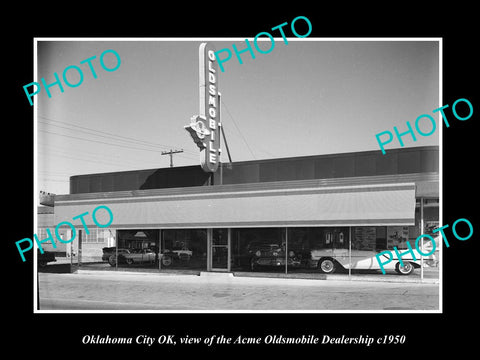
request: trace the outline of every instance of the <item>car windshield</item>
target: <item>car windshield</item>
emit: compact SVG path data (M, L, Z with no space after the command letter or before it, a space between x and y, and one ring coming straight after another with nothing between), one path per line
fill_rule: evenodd
M270 245L265 245L259 246L259 249L265 251L270 251L281 250L280 246L276 244L268 244Z

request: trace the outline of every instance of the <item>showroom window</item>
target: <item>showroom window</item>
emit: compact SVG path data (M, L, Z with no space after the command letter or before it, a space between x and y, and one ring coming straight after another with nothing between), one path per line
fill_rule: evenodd
M250 228L246 229L232 229L231 236L231 269L238 271L258 271L262 270L273 271L284 271L285 267L284 257L285 251L285 233L284 228Z
M118 230L117 233L118 248L107 247L103 248L104 256L108 258L108 262L113 266L117 265L117 267L135 269L135 268L148 269L158 269L159 253L158 254L159 246L159 230L151 229L136 229L134 230Z
M386 231L386 227L363 226L361 227L352 227L352 243L351 247L352 251L357 250L373 251L378 252L387 249Z
M162 231L161 249L162 253L160 268L164 270L171 269L200 270L207 270L207 229L168 229Z

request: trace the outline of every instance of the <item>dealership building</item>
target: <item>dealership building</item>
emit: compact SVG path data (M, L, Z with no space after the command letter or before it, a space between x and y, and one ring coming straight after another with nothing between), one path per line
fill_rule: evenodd
M50 242L43 243L43 249L54 251L79 266L94 266L112 271L130 269L159 272L233 272L320 273L329 272L330 268L322 267L314 251L330 252L334 267L341 268L339 260L343 256L343 267L354 267L356 250L369 251L373 254L386 249L406 249L408 241L414 249L418 235L431 233L439 224L439 146L389 149L385 156L378 150L370 151L238 162L220 165L216 172L205 172L200 165L71 176L70 181L70 194L55 195L49 206L38 207L37 234L39 239L47 238L46 229L50 228L53 234L56 224L65 223L57 229L65 243L57 242L57 248L53 249ZM428 261L423 266L438 266L438 261Z
M48 239L47 228L59 239L56 249L50 241L43 242L44 249L58 252L77 266L94 266L110 270L133 269L143 271L225 272L330 273L342 268L378 269L377 253L386 250L415 248L416 239L422 234L433 235L432 230L439 226L439 146L389 149L384 156L380 150L237 162L221 163L221 141L223 137L226 153L230 155L221 124L221 96L218 85L218 66L213 45L203 42L199 47L199 115L191 116L189 125L184 126L200 151L200 165L72 176L70 180L70 194L50 196L47 205L38 209L37 234L39 239ZM438 258L421 259L421 265L436 266Z

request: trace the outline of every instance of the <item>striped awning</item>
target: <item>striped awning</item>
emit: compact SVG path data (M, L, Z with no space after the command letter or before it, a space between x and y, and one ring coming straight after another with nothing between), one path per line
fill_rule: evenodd
M55 204L55 222L68 221L81 229L82 225L79 219L72 221L73 217L88 212L83 218L88 226L95 227L92 217L92 212L97 206L105 205L112 211L113 221L110 228L181 228L309 226L415 225L415 183L402 183L327 187L323 186L300 187L276 186L270 189L264 184L256 186L235 186L201 187L193 189L169 189L128 192L89 194L85 197L64 195L57 198ZM96 212L96 220L101 224L108 223L109 215L105 210Z

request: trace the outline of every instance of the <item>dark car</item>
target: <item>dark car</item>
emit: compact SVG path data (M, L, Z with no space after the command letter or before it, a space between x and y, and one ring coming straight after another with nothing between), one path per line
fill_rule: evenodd
M115 257L116 251L116 247L105 247L101 250L103 251L102 260L103 261L109 261L110 258L113 254ZM117 253L120 254L127 252L129 251L126 249L119 248Z
M39 267L45 267L50 262L54 262L56 261L55 254L54 252L46 251L43 252L43 254L39 251L41 250L37 248L38 262L37 262Z
M291 250L288 251L288 257L284 248L277 244L258 244L260 245L250 246L249 251L251 255L250 262L250 268L252 271L256 270L261 267L279 267L284 268L286 263L290 267L299 267L302 265L301 258L296 255L295 251Z

